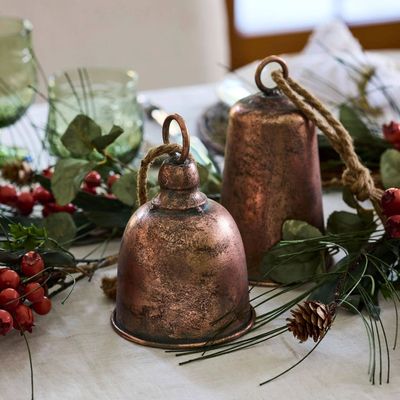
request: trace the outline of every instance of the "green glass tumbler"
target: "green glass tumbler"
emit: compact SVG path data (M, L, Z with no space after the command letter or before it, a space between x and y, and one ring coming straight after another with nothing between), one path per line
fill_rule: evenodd
M34 99L35 93L33 87L36 87L37 83L36 64L33 56L32 49L31 36L32 26L28 20L9 17L0 17L0 128L11 125L21 118Z
M109 68L79 68L51 76L48 82L49 104L49 113L46 134L51 154L60 157L68 157L69 153L62 143L61 138L71 121L79 114L84 114L90 117L101 127L103 134L108 133L114 124L119 126L125 131L107 150L110 154L125 163L130 162L137 153L143 137L143 118L142 111L137 101L137 87L138 77L135 71Z

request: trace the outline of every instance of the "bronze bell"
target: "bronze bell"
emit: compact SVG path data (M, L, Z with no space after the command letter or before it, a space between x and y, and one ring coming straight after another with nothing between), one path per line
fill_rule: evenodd
M112 316L112 324L117 333L129 340L144 345L165 348L186 348L199 347L211 343L220 343L235 339L249 330L254 323L254 312L249 303L247 270L242 240L234 220L224 207L199 192L199 176L196 165L189 153L190 146L188 133L183 119L175 113L166 119L163 126L163 143L169 143L169 126L172 120L176 120L181 128L183 139L181 154L172 154L162 164L158 177L160 192L156 197L142 205L130 218L123 236L118 260L117 299L116 308Z
M281 231L283 222L288 219L296 219L305 221L323 230L323 213L317 138L314 125L284 96L276 89L267 88L261 81L261 73L265 66L272 62L279 63L283 70L283 74L287 77L289 71L286 64L280 57L272 56L263 60L258 66L255 77L256 83L261 92L247 97L239 101L231 108L228 127L221 203L227 208L235 220L241 233L245 248L250 282L254 284L265 285L269 283L263 276L260 270L262 259L266 251L281 239Z

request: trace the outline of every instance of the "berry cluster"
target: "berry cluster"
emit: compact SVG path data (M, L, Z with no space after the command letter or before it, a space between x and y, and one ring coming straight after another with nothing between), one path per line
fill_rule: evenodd
M395 122L391 120L390 124L384 124L383 127L383 133L386 140L390 143L398 150L400 150L400 123Z
M41 186L38 186L34 189L30 191L21 191L18 193L15 187L11 185L2 185L0 188L0 203L10 206L17 210L22 215L27 216L31 214L35 204L39 204L43 205L42 213L44 217L57 212L64 212L73 213L76 211L76 207L72 204L70 204L63 206L56 204L52 193Z
M10 184L0 185L0 203L12 207L20 214L24 216L29 216L32 212L35 204L39 204L43 206L42 211L43 218L52 214L60 212L66 212L71 214L75 213L77 209L75 205L71 203L63 206L56 203L52 193L40 185L29 191L25 190L17 191L16 187ZM94 195L103 194L107 197L115 199L115 197L111 192L112 185L120 178L120 174L110 174L105 182L103 182L100 174L96 171L91 171L85 176L81 189L86 192ZM41 172L44 177L51 179L53 172L49 167Z
M86 192L94 195L101 194L100 187L104 186L101 175L96 171L93 170L87 174L82 185L82 190ZM120 174L110 174L107 179L105 183L106 187L105 194L106 197L115 199L115 196L111 192L111 188L114 183L120 178Z
M26 331L31 332L34 325L34 318L32 310L39 315L46 315L51 309L51 300L45 296L45 289L40 282L41 273L44 269L44 263L42 257L36 251L30 251L22 257L20 264L20 274L14 270L6 267L0 269L0 334L5 335L13 328L22 332Z
M385 191L383 195L381 200L381 204L383 212L387 218L385 226L385 230L391 238L400 238L400 188L390 188Z

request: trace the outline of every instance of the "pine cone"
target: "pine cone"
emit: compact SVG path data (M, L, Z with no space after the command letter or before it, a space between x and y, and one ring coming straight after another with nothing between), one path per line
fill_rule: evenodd
M292 332L295 337L299 339L301 343L306 341L309 338L313 338L314 342L318 342L330 327L332 323L332 319L334 312L334 308L330 306L317 301L306 301L298 305L297 309L291 310L292 318L287 318L287 326L289 331Z
M3 178L10 181L20 185L24 185L30 183L32 179L33 173L32 169L29 164L25 161L14 161L6 164L2 167L2 174Z

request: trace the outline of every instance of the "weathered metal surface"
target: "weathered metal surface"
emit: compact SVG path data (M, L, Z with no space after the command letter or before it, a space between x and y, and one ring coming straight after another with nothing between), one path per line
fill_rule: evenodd
M280 94L276 89L268 89L260 83L261 70L267 63L277 60L269 58L263 61L257 71L256 81L261 90L266 91L242 99L231 108L227 138L221 203L231 213L237 224L243 240L246 254L249 278L252 283L265 285L266 281L259 270L264 253L281 239L281 230L283 222L288 219L296 219L303 220L323 230L323 220L322 199L317 141L314 127L288 99Z
M187 156L188 152L183 151L181 155L172 156L164 161L159 173L160 193L151 201L144 204L132 216L125 230L121 245L118 264L118 285L116 310L112 318L113 327L122 336L140 344L166 348L194 347L203 345L209 341L222 342L234 339L247 331L253 325L254 315L249 303L247 270L242 240L233 218L221 205L209 199L198 190L199 178L195 163ZM164 142L168 142L168 138L164 137Z

